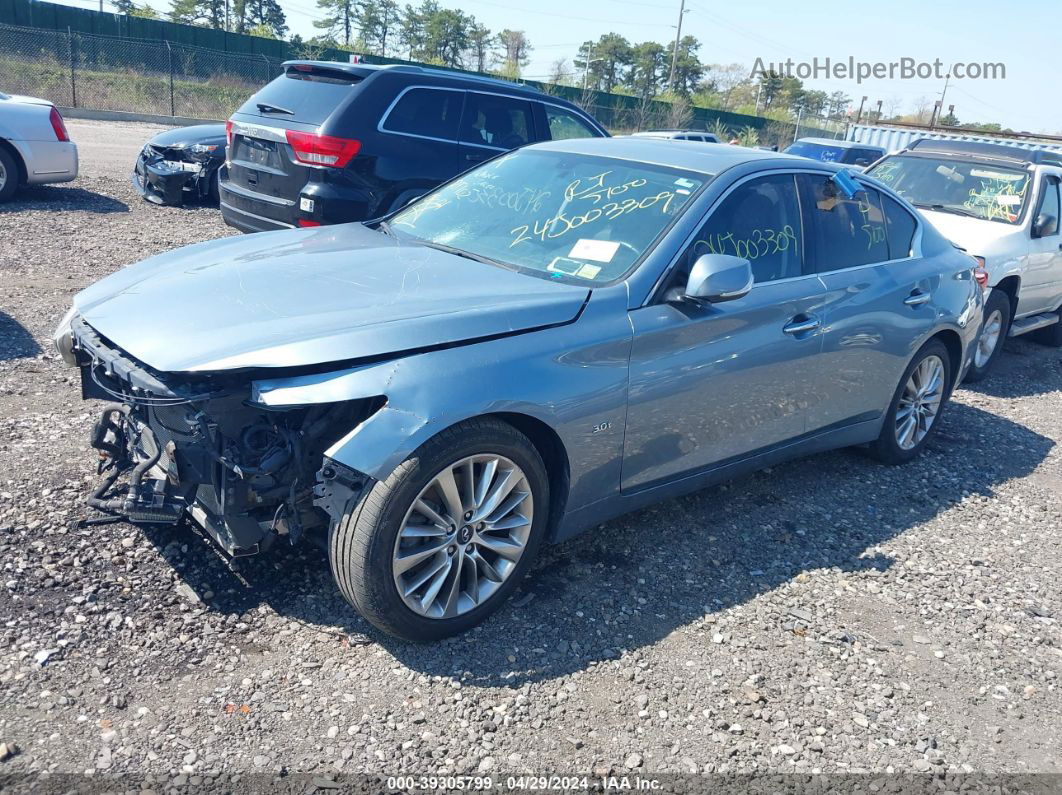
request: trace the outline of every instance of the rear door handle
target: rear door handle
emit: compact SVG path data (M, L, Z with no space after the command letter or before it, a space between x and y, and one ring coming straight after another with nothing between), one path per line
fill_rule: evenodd
M915 290L909 296L903 300L905 304L912 307L924 304L931 300L931 295L928 293Z
M790 323L783 327L783 332L792 335L796 335L813 331L819 328L821 324L819 318L812 316L807 316L801 319L793 319Z

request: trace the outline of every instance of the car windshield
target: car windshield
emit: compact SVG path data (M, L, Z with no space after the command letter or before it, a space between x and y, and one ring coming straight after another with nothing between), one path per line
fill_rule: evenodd
M941 158L912 155L899 155L886 158L866 173L884 183L919 208L953 213L1012 225L1018 223L1027 200L1029 181L1029 174L1024 170L947 157Z
M814 143L797 141L785 149L785 153L792 154L812 159L828 162L841 162L845 149L837 146L831 146Z
M609 282L627 275L709 179L708 175L635 162L552 151L520 150L495 159L420 199L391 218L389 227L398 234L545 277L595 283Z

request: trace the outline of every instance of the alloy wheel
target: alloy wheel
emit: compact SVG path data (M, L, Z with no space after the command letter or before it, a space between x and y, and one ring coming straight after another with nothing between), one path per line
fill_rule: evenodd
M980 369L986 366L994 353L1001 337L1003 322L1002 314L999 310L995 310L987 317L978 341L974 356L974 365Z
M912 450L925 439L937 418L943 400L945 371L943 361L937 355L930 355L921 361L912 372L905 386L896 410L895 431L896 442L901 449Z
M7 171L5 167L3 162L0 162L0 192L2 192L5 186L8 178Z
M404 517L394 547L392 564L393 580L404 603L418 615L439 619L459 616L486 602L512 573L526 549L532 525L534 500L528 480L518 464L500 455L484 454L466 457L440 470L421 491Z

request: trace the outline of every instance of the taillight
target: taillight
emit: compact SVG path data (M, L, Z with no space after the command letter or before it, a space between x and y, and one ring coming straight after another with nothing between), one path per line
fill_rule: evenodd
M360 141L356 140L303 132L286 130L286 138L298 161L304 164L344 168L360 149Z
M988 287L989 275L986 269L986 261L984 257L974 256L974 258L977 262L977 265L974 270L974 277L977 282L983 289Z
M55 107L52 107L49 117L51 125L58 141L63 142L67 142L70 140L63 118Z
M297 223L299 227L306 228L317 227L322 225L320 221L313 220L307 219L298 219Z
M231 148L233 140L233 123L231 120L227 120L225 124L226 137L227 141L227 147Z

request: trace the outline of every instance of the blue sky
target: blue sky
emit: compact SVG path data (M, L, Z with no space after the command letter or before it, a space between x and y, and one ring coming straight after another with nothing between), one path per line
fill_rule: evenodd
M702 41L701 57L704 62L741 63L749 67L760 57L765 62L810 61L812 57L887 63L906 56L921 61L1004 63L1007 78L999 80L952 80L945 99L962 121L996 121L1019 130L1062 134L1062 91L1054 74L1061 26L1057 0L1028 0L1016 5L982 0L894 0L860 5L832 0L741 0L727 4L704 0L688 0L682 31L696 36ZM580 42L613 30L633 41L674 39L679 0L462 0L440 0L440 5L464 9L494 31L508 27L525 30L534 48L527 77L546 76L557 57L573 57ZM853 80L806 80L807 86L828 91L843 90L856 100L867 95L869 108L880 98L888 111L891 100L905 113L919 98L938 99L944 80L908 80L867 80L860 86ZM313 36L314 0L280 0L294 32ZM91 0L59 0L84 7L95 5ZM149 0L159 10L168 9L168 0Z

